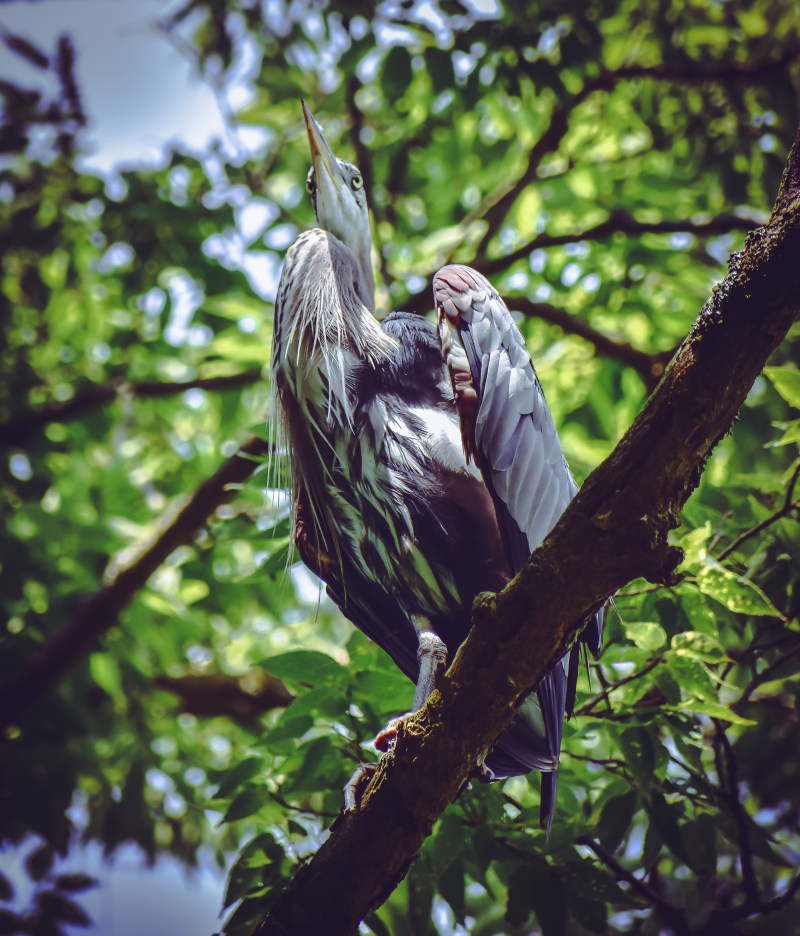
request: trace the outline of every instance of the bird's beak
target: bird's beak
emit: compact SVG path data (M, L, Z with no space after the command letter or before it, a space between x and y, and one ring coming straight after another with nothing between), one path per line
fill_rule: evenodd
M323 202L336 200L341 197L342 190L349 192L345 178L340 169L337 161L326 141L318 124L309 109L304 99L302 105L303 114L307 130L312 161L316 171L318 191L318 196Z

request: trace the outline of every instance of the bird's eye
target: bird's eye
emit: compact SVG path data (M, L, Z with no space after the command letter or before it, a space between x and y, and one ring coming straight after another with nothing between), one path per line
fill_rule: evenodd
M359 175L355 175L351 180L351 187L356 191L363 187L363 178Z
M309 194L314 194L315 186L314 181L310 176L306 182L306 188Z

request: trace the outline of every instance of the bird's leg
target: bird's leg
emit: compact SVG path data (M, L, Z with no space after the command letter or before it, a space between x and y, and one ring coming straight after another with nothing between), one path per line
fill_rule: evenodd
M447 648L439 636L431 629L429 620L424 615L410 615L418 637L418 648L417 657L419 665L419 672L411 711L389 721L375 739L375 745L379 750L386 751L391 748L405 720L412 714L421 709L434 689L439 678L446 668L447 662Z
M421 708L436 686L439 677L446 667L447 661L447 649L443 641L431 628L428 619L421 615L412 615L411 619L418 636L418 653L419 673L411 711L390 720L375 738L375 747L384 752L391 750L408 717ZM344 788L344 812L353 812L357 810L363 788L367 785L378 765L374 763L363 763L358 766Z

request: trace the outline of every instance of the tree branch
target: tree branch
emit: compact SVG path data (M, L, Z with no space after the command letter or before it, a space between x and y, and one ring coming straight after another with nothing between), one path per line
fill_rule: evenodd
M72 420L90 408L107 404L125 393L141 398L157 398L175 395L194 388L216 392L257 382L261 377L261 369L252 369L238 374L209 378L198 378L183 382L146 381L136 382L116 381L109 384L91 386L76 393L68 400L48 404L40 408L33 409L21 416L0 425L0 445L21 446L35 433L52 423Z
M120 614L151 575L178 546L191 542L200 528L219 507L234 496L235 490L231 487L245 481L254 471L258 459L268 453L270 445L259 437L251 437L213 475L200 485L190 499L167 524L152 543L129 564L121 569L113 579L80 604L72 617L52 639L44 645L20 674L0 690L0 730L16 723L28 709L66 675L70 670L116 622Z
M481 270L487 277L503 270L518 260L527 258L531 252L537 249L564 245L584 241L600 241L619 233L637 237L647 233L663 234L691 233L701 237L711 236L736 230L749 231L758 226L754 220L733 214L722 214L706 221L694 222L689 219L664 220L656 222L641 222L624 210L613 210L605 221L583 231L570 234L554 235L543 232L524 245L509 253L482 262Z
M682 553L667 543L667 532L679 525L680 509L699 481L707 457L731 426L755 378L792 324L800 302L800 137L798 132L773 215L765 227L749 235L743 252L731 258L729 273L705 305L694 328L667 369L662 382L611 456L589 478L551 533L514 580L498 595L481 595L476 599L471 632L424 708L409 719L392 752L382 758L357 811L339 816L314 858L302 866L255 932L259 936L318 934L349 936L369 910L380 904L403 877L438 818L515 715L517 705L567 649L589 614L620 587L640 575L653 582L671 582Z
M663 657L657 656L640 670L638 670L606 687L602 692L596 695L585 703L580 709L575 712L575 716L588 715L593 715L597 705L604 701L607 701L610 694L623 686L640 679L665 662Z
M585 322L563 309L544 303L536 303L521 296L510 296L506 298L510 307L520 312L527 317L536 317L556 325L566 333L578 336L591 343L597 352L633 368L643 381L648 392L652 392L663 374L666 367L677 349L649 354L638 349L626 342L610 338L593 328ZM476 267L482 272L482 267Z
M714 744L715 761L718 777L718 785L717 794L725 803L730 811L736 824L739 849L740 862L745 899L744 907L755 908L760 904L760 891L755 871L753 854L748 831L748 817L740 798L738 778L738 767L735 753L720 721L713 719L715 729Z
M490 195L476 211L468 217L468 222L480 218L487 222L487 229L476 249L477 254L485 253L488 244L497 233L513 204L525 188L536 179L539 166L544 156L557 150L569 127L569 119L574 109L597 90L610 88L614 83L607 72L595 78L587 81L582 89L562 104L556 106L551 115L550 123L529 152L527 166L518 180L501 192Z
M576 844L585 846L591 849L595 854L614 874L618 880L625 881L640 896L649 902L659 914L667 925L679 936L690 936L691 932L685 916L679 908L670 903L645 881L636 877L598 843L588 835L583 835L574 840Z
M758 524L743 533L719 554L717 561L721 562L750 538L760 533L771 525L795 511L800 509L800 502L793 503L795 485L800 477L800 461L798 461L788 485L786 493L782 507Z
M567 132L572 111L597 90L611 91L618 82L634 79L647 79L675 81L691 84L705 85L714 82L739 84L756 82L782 71L800 56L800 49L789 49L777 60L753 63L734 63L712 70L700 67L693 69L666 63L654 66L631 65L609 70L587 80L582 89L554 109L549 126L530 151L526 169L516 182L499 194L490 195L468 220L483 218L488 221L488 227L477 249L479 254L485 251L488 244L496 234L514 202L526 187L535 181L543 156L556 151Z

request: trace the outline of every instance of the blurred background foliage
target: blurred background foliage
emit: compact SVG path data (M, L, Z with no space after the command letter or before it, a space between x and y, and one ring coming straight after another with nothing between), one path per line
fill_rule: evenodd
M82 839L98 840L110 855L124 841L192 863L203 845L229 867L226 933L247 934L340 809L342 786L386 718L408 708L413 691L384 655L343 620L291 554L286 498L267 487L265 430L274 288L284 250L314 219L303 187L309 159L298 99L308 100L337 154L361 166L373 210L379 307L430 311L430 274L447 261L467 262L487 274L517 312L575 474L581 480L619 441L747 232L767 217L797 125L800 84L800 12L782 0L562 0L558 3L400 2L377 5L196 0L172 6L160 24L223 99L231 76L248 91L228 113L228 132L243 143L234 154L219 141L194 157L175 151L164 168L125 171L113 185L78 169L86 119L69 36L42 50L33 36L1 35L10 52L53 76L51 95L4 78L0 150L0 428L2 491L0 679L8 712L0 753L0 837L39 843L27 871L41 886L26 916L15 906L12 882L0 875L0 932L54 932L86 922L72 897L89 879L52 881L52 857ZM799 931L800 769L797 680L800 669L799 331L796 326L750 394L734 431L720 443L674 537L686 552L683 584L669 590L634 582L617 597L600 658L579 685L578 716L567 724L556 820L548 842L537 826L539 776L468 789L442 818L405 881L361 927L376 934L785 933ZM35 684L36 666L57 634L66 634L75 664ZM238 480L217 476L249 444ZM117 605L91 605L103 589Z

